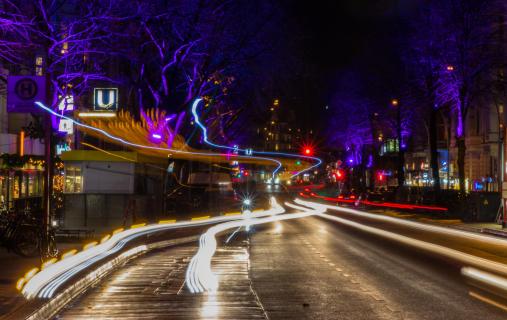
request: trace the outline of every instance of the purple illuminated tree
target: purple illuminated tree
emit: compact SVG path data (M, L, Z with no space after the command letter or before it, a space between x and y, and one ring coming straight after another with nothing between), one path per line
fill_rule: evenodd
M279 14L275 6L267 1L218 1L180 0L168 2L159 0L147 2L126 2L124 10L128 12L136 12L131 19L126 19L112 27L112 33L118 36L111 46L130 67L121 79L129 88L129 102L130 106L149 107L157 107L175 112L186 109L195 98L203 96L204 102L203 120L210 128L209 133L211 139L217 138L227 141L226 132L228 127L237 120L238 114L249 103L245 98L247 92L257 85L254 81L262 81L268 71L272 74L276 70L275 59L268 60L278 46L276 33ZM271 68L267 68L266 61L270 61ZM127 34L123 30L129 30Z
M427 127L430 149L430 156L435 190L439 190L440 186L437 150L437 116L445 114L449 125L453 127L458 154L457 162L460 190L465 190L465 164L466 144L465 144L467 117L469 110L490 99L492 75L499 64L495 61L497 45L496 35L500 31L499 24L502 14L502 3L497 1L474 0L444 0L421 6L413 24L413 32L405 53L405 62L411 72L414 86L412 93L418 102L420 115L422 115ZM446 110L441 114L439 110Z
M122 0L82 1L75 0L31 1L12 0L3 2L0 8L0 61L4 66L9 65L12 74L25 73L47 74L53 85L52 106L57 105L58 96L73 94L76 99L88 92L91 85L114 84L122 87L123 106L137 112L142 109L160 108L175 114L185 110L196 97L203 97L205 101L204 121L210 126L210 135L226 140L227 129L235 124L240 112L249 109L253 88L260 88L267 75L282 74L276 64L280 59L276 52L282 44L280 11L271 1L183 0L126 1ZM36 61L42 62L36 67Z
M334 146L344 150L344 158L342 159L347 165L355 167L354 173L361 181L361 188L366 188L366 172L369 171L372 178L375 159L375 146L379 129L388 126L381 106L364 93L363 86L358 74L354 72L343 72L337 84L339 89L333 95L329 108L326 127L328 128L327 137L327 144Z
M408 71L411 86L408 94L413 98L413 111L417 113L422 121L416 124L423 124L429 146L430 154L430 163L432 170L433 186L437 195L440 190L440 182L437 145L437 125L436 127L438 113L442 106L438 104L437 97L437 83L441 73L447 68L442 50L442 44L445 40L445 36L441 32L443 25L443 17L437 13L434 7L430 6L422 6L417 15L412 21L410 39L404 50L403 55L405 65Z
M75 99L87 91L91 82L100 81L113 81L106 74L106 59L112 54L106 48L105 44L111 39L112 35L105 32L105 25L113 19L115 7L110 3L102 2L102 7L93 1L80 1L76 0L60 1L31 1L9 0L3 2L0 8L0 63L14 74L25 73L47 76L52 85L51 105L55 107L58 102L59 96L74 95Z

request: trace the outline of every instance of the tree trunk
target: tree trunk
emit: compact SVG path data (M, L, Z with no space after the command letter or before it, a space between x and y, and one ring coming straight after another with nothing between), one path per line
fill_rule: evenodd
M404 170L405 161L403 144L402 141L402 137L401 116L401 110L399 106L398 105L397 114L397 126L398 148L398 168L397 173L398 187L401 188L404 186L405 179Z
M438 156L437 133L437 109L431 108L429 132L430 156L430 161L432 172L432 177L434 182L433 187L437 199L441 188L440 184L439 169Z
M461 138L457 138L458 156L457 160L458 170L459 183L460 191L463 192L465 191L465 155L466 151L465 138L463 137L459 137Z

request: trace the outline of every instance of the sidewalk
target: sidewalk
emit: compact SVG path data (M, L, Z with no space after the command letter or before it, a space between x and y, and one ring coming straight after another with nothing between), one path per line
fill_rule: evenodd
M39 257L28 258L22 257L6 250L6 249L0 246L0 260L2 264L0 267L0 319L4 316L16 310L25 304L26 300L16 289L16 283L26 272L35 267L40 267L41 263ZM70 249L82 247L84 241L77 241L73 242L65 242L57 244L60 252L65 252Z
M25 258L8 251L4 248L0 246L0 260L2 264L0 267L0 319L4 319L4 317L11 315L25 307L27 300L16 290L16 284L19 279L24 276L26 272L36 267L40 267L41 263L39 257L29 258ZM240 202L235 200L232 204L225 203L221 212L195 213L183 215L172 216L168 218L175 218L180 221L183 220L189 220L193 217L206 215L215 216L224 214L233 211L239 211ZM92 241L92 239L84 240L86 239L76 240L57 241L57 245L60 253L64 253L72 249L81 249L86 242ZM267 198L258 198L255 203L255 207L264 209L268 207L267 202ZM95 240L100 238L97 234Z

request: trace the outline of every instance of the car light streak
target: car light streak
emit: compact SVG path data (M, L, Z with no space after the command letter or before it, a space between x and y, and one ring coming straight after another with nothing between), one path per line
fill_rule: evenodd
M223 215L228 216L240 215L243 213L239 212L229 212L231 213L226 213Z
M412 238L377 228L364 225L360 223L352 221L332 215L321 213L315 215L325 219L335 221L353 228L385 238L438 255L457 261L465 265L483 269L502 275L507 276L507 265L479 257L453 249L432 243ZM296 199L295 202L315 209L319 208L324 209L340 210L342 209L317 203ZM426 230L432 230L438 232L445 228L431 226L427 226L428 228L420 228ZM464 236L458 233L449 232L449 234ZM498 239L486 239L494 242ZM503 241L504 246L507 242Z
M394 217L369 213L365 211L343 207L323 204L305 200L297 200L296 203L300 203L307 206L315 208L316 207L324 207L331 210L345 212L350 214L375 220L384 221L406 226L412 228L421 230L434 232L442 234L461 237L467 239L472 239L497 245L507 246L507 240L505 239L495 238L461 230L453 229L444 227L436 226L418 222L406 220Z
M26 281L24 277L20 278L16 283L16 288L19 292L22 289Z
M48 260L41 265L41 270L45 269L47 267L52 264L53 264L58 261L56 258L52 258Z
M79 251L75 249L73 249L69 251L63 254L62 253L61 260L62 260L74 255Z
M198 251L191 260L186 272L186 283L187 287L191 293L201 293L206 291L210 293L216 292L219 284L217 276L212 272L211 265L211 261L217 247L216 235L229 229L280 221L285 220L301 218L316 214L325 211L325 208L319 208L315 209L303 208L303 212L289 214L268 216L264 213L256 214L251 212L246 219L227 222L216 225L208 229L200 238Z
M101 134L114 141L122 144L128 146L138 148L161 151L200 156L213 156L226 157L231 155L217 153L195 152L169 148L158 147L156 146L144 145L131 142L117 136L111 134L103 130L80 122L76 120L65 115L60 114L56 112L39 101L35 102L35 104L38 107L54 116L61 119L65 119L71 122L77 126L82 127ZM274 162L281 166L280 162L274 159L257 157L253 157L253 158L267 161ZM239 158L248 159L252 159L252 157L250 156L234 155L234 157Z
M97 245L99 243L96 241L89 243L84 246L83 249L84 250L88 250L88 249L93 247Z
M101 237L100 243L102 243L108 240L108 239L112 236L108 234L106 235L102 238Z
M507 306L491 299L484 296L475 292L471 291L469 293L470 296L475 298L483 302L491 305L501 309L505 311L507 311Z
M484 271L469 267L463 267L461 270L461 274L465 277L494 288L502 292L507 293L507 279Z
M214 147L224 149L243 152L247 153L247 149L243 149L222 145L216 144L208 140L207 132L207 128L200 122L199 116L197 112L197 107L202 100L202 98L197 98L193 103L191 110L195 120L195 122L202 131L203 133L203 141L207 144ZM319 166L322 162L322 160L318 158L310 156L306 156L297 154L285 153L281 152L261 151L250 150L248 150L252 154L267 155L271 155L287 157L292 157L309 159L317 162L317 163L303 170L297 172L290 177L292 178L300 174L308 171ZM276 173L280 170L282 166L281 162L274 159L267 158L251 157L254 158L265 159L269 159L278 163L278 167L272 172L272 176L274 180L274 178Z
M112 235L114 235L123 231L124 231L124 228L119 228L117 229L112 232Z
M176 220L172 219L173 220L161 220L157 223L160 224L171 224L176 223Z
M241 228L241 226L239 227L226 239L225 243L229 243L230 241L234 236Z
M207 144L214 147L222 149L235 150L244 152L247 150L227 146L221 145L216 144L208 140L207 129L200 121L199 115L197 113L197 107L202 100L202 98L198 98L193 102L191 110L197 125L202 131L203 135L203 141ZM248 156L249 158L256 159L266 160L277 163L277 167L275 169L272 173L273 179L275 175L282 167L282 163L275 159L262 157Z
M32 276L28 277L25 275L26 282L22 290L23 295L29 300L35 297L44 298L51 298L59 288L74 276L91 265L108 257L118 252L127 244L131 241L145 235L156 232L173 229L206 225L214 223L234 220L243 218L240 216L218 216L207 220L189 221L185 221L169 224L159 224L149 225L122 231L117 230L108 240L73 255L68 256L37 273L38 269L34 271ZM270 202L271 206L269 210L263 211L254 215L270 215L284 212L284 209L276 203L276 201L273 197Z
M353 196L349 199L344 199L343 196L333 197L327 197L318 195L313 192L309 194L313 197L326 200L327 201L337 202L344 203L352 203L359 204L359 203L370 206L383 207L399 209L416 210L416 209L430 211L438 211L445 212L449 209L444 207L430 206L426 206L410 204L405 204L389 202L376 202L365 200L355 199L355 196Z
M191 219L193 221L206 220L210 218L210 216L203 216L201 217L195 217Z

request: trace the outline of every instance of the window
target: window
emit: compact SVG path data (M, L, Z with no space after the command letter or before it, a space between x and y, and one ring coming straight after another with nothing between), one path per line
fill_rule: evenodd
M43 74L43 68L44 60L42 56L37 56L35 60L35 68L36 72L35 72L37 76L42 76Z
M82 191L82 182L83 184L82 170L80 166L66 165L65 168L65 179L64 192L67 193L81 193Z
M477 110L476 119L476 135L479 135L480 133L480 110Z

